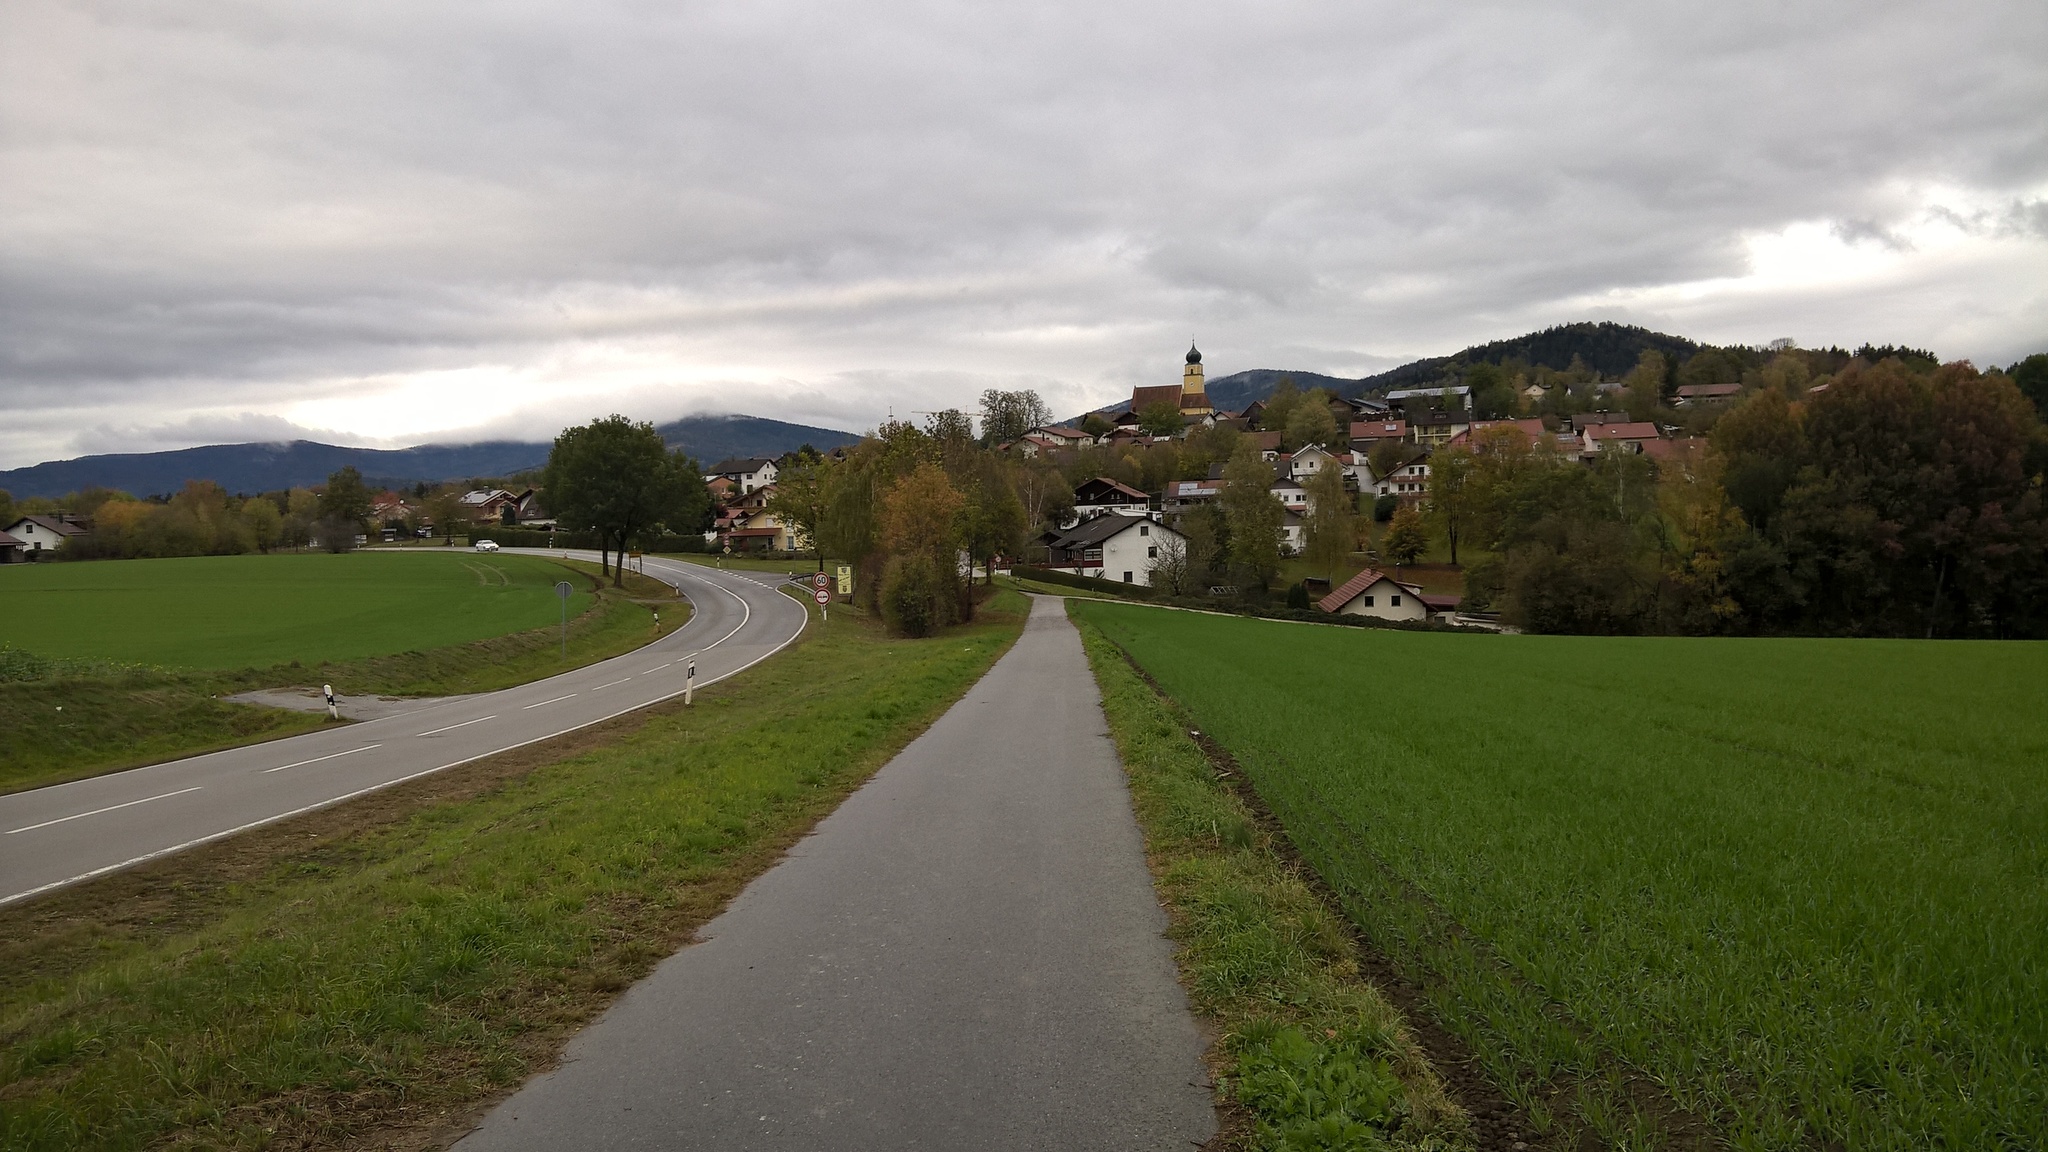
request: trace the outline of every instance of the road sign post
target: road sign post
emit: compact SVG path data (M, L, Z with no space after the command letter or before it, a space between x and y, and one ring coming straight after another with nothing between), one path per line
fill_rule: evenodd
M330 719L339 719L336 697L331 683L322 685L326 704L330 713Z
M830 592L821 584L816 589L813 595L815 601L821 609L821 620L829 621L829 614L828 607L830 600ZM823 580L822 572L818 579Z
M851 595L853 590L853 568L848 565L839 565L836 572L837 582L837 591L840 596L847 597Z
M561 651L562 659L566 660L566 645L567 605L573 591L572 585L566 581L561 581L554 587L561 603Z
M693 703L694 683L696 668L696 653L692 653L687 663L686 670L685 702L687 707Z

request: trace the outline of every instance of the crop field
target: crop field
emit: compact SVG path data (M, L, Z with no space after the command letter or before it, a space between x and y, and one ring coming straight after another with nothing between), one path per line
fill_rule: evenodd
M1588 1137L1611 1147L2024 1149L2048 1146L2048 645L1947 642L1474 636L1340 629L1208 616L1092 601L1070 603L1073 614L1102 629L1233 755L1367 937L1425 997L1553 1148Z
M86 658L194 669L254 668L297 660L308 664L438 648L546 625L559 619L560 604L552 588L567 573L544 558L501 554L367 551L340 555L298 553L0 566L0 614L7 619L5 642L44 658ZM568 609L575 616L592 602L587 586L580 581Z

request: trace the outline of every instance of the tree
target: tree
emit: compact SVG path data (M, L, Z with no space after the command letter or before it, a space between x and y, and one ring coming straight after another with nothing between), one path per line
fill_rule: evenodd
M586 425L567 429L556 438L542 477L551 508L562 522L595 530L600 540L601 570L608 560L607 551L624 552L631 537L665 523L691 523L700 516L709 496L694 465L679 453L670 452L651 422L636 423L616 414ZM615 586L623 586L623 564L611 567Z
M1291 451L1312 444L1327 446L1338 443L1339 430L1326 393L1318 389L1309 392L1295 405L1282 426L1284 446Z
M1430 482L1430 515L1446 538L1452 564L1457 565L1460 537L1475 516L1474 456L1463 447L1450 447L1432 456Z
M1380 545L1381 553L1399 565L1413 564L1428 548L1429 535L1422 515L1413 504L1404 504L1394 514Z
M1375 443L1367 453L1368 465L1374 480L1382 480L1420 454L1414 445L1392 440L1382 440Z
M823 525L829 510L826 476L829 465L814 455L810 459L799 456L778 471L776 481L765 510L791 529L800 542L814 552L817 571L823 572L824 538Z
M1264 587L1279 569L1280 537L1286 510L1270 490L1274 472L1249 441L1245 441L1224 468L1222 489L1218 497L1228 532L1228 559Z
M1107 418L1099 413L1092 412L1082 419L1080 429L1092 438L1098 438L1112 431L1115 427Z
M452 546L457 528L463 526L467 511L461 501L461 493L453 488L445 488L428 497L424 505L425 514L434 528L443 537L445 545Z
M998 445L1016 440L1035 428L1050 424L1053 418L1050 410L1036 392L1031 390L1009 391L990 389L983 392L980 403L982 439L985 444Z
M2021 392L2034 406L2040 419L2048 421L2048 353L2037 353L2027 357L2013 366L2009 375Z
M363 482L360 472L354 466L346 466L329 476L325 487L320 494L320 511L322 518L347 520L359 526L369 519L371 508L371 496Z
M1470 388L1476 415L1482 419L1495 419L1511 417L1519 411L1521 399L1514 384L1497 364L1481 362L1470 367L1464 375L1464 383Z
M1662 390L1666 375L1665 361L1660 353L1654 350L1644 350L1636 366L1624 379L1626 408L1632 420L1645 421L1652 420L1663 403Z
M890 486L882 502L880 521L882 542L891 554L881 595L883 608L892 625L905 635L923 636L951 622L953 607L958 603L956 551L960 514L967 500L940 466L927 460Z
M1262 411L1259 417L1259 429L1265 431L1278 430L1284 432L1295 409L1301 400L1299 389L1291 377L1282 377L1264 402Z
M1183 426L1181 411L1176 401L1160 400L1147 405L1138 414L1139 425L1149 435L1163 437L1175 435Z
M1021 550L1028 517L1023 505L1003 474L989 461L981 470L969 492L961 513L961 540L973 563L983 567L988 582L992 583L994 558L1001 555L1014 555ZM963 616L971 614L971 600L963 603Z
M242 502L239 513L247 529L252 544L259 550L266 553L278 544L282 536L283 518L276 504L266 497L254 497Z
M1174 596L1184 595L1192 581L1193 567L1190 561L1188 542L1181 534L1162 534L1150 570L1150 582L1153 587L1166 589Z
M1345 488L1345 474L1341 468L1329 467L1316 472L1307 482L1308 512L1305 525L1307 556L1311 562L1322 567L1334 582L1336 571L1356 547L1357 535L1354 498Z

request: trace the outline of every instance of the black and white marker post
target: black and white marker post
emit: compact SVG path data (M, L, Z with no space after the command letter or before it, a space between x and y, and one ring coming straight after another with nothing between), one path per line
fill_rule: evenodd
M566 635L567 617L566 612L568 603L573 591L572 585L566 581L561 581L554 587L561 603L561 656L566 661Z
M696 668L696 653L692 653L687 664L686 671L685 703L688 707L693 703L694 683Z
M323 691L326 704L330 713L330 719L339 720L337 700L331 683L323 684Z

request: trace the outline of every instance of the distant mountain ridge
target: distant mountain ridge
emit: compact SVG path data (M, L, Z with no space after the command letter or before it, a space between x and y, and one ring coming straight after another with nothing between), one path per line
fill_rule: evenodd
M1267 398L1281 379L1290 377L1299 389L1324 388L1346 398L1434 384L1463 366L1520 359L1532 366L1566 370L1576 355L1602 376L1619 377L1630 371L1644 350L1655 350L1678 362L1689 358L1703 346L1691 340L1634 326L1605 322L1584 322L1557 326L1518 337L1472 346L1454 354L1417 360L1375 375L1359 378L1345 378L1304 371L1250 369L1206 381L1206 390L1213 407L1237 411L1253 401Z
M0 471L0 487L17 497L53 497L95 486L146 495L177 491L188 480L212 480L232 493L252 493L319 484L341 467L354 466L371 482L385 487L508 475L544 466L551 443L498 440L459 445L429 445L393 450L346 447L301 441L215 445L159 452L94 455ZM808 443L822 451L859 441L855 434L745 415L692 416L657 426L667 443L707 464L730 457L777 456Z

